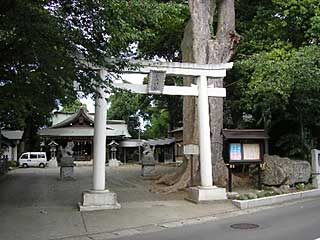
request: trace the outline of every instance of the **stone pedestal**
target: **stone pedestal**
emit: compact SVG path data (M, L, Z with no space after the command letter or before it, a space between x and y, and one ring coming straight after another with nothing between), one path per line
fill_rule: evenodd
M119 167L120 165L120 161L116 159L110 159L108 163L108 166L111 167Z
M226 200L227 198L226 189L224 188L220 188L215 186L209 187L203 187L199 186L197 187L192 187L188 189L188 195L187 200L197 203L205 202L209 201L218 200Z
M63 180L72 180L76 179L74 177L74 167L61 167L60 170L60 179Z
M61 164L60 171L60 179L63 180L74 180L74 158L72 157L63 157L62 156L60 166Z
M110 190L105 190L97 191L91 190L89 191L84 191L82 194L82 199L80 203L79 204L79 210L82 211L107 210L108 209L120 209L121 205L117 202L117 197L115 193L108 191Z
M312 152L312 175L313 173L312 180L313 186L316 188L320 188L320 151L315 149L312 149L311 154Z
M153 165L142 165L141 172L141 176L146 177L151 177L155 176L155 164L151 164Z

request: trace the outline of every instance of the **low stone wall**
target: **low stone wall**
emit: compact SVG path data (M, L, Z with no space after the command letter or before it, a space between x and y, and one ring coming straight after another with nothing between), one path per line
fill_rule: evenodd
M267 197L248 200L232 200L232 203L236 206L241 209L246 209L269 205L282 203L290 201L299 200L306 198L316 197L320 197L320 189L314 189L312 190L304 191L293 193L286 194Z

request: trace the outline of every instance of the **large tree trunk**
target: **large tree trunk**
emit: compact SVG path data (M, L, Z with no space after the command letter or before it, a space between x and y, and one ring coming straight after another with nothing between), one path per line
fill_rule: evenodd
M207 1L197 0L190 0L189 3L192 21L193 47L194 61L197 63L201 63L216 64L228 62L234 53L235 44L239 41L239 37L235 31L235 21L234 0ZM227 170L222 158L223 145L223 141L221 133L223 126L223 99L221 98L209 97L211 139L212 160L213 170L213 178L215 184L224 186L226 182ZM217 10L218 20L215 38L211 32L212 26L212 20L217 6ZM211 78L207 84L216 87L223 87L223 79Z
M239 37L235 31L235 23L234 0L189 0L189 7L191 17L185 29L184 36L181 46L183 62L190 62L202 64L216 64L228 62L234 53L235 44L239 41ZM227 172L222 156L223 145L221 131L223 127L223 98L209 97L212 157L213 175L214 184L224 186L226 182ZM197 109L196 102L194 97L184 97L183 116L183 124L184 144L192 143L197 145L199 140L198 128ZM209 80L208 85L216 87L223 87L223 78L213 78ZM187 76L184 80L184 85L189 86L195 80ZM213 18L216 13L218 18L217 28L214 29L213 22ZM215 36L211 29L217 30ZM188 184L182 184L179 181L179 186Z

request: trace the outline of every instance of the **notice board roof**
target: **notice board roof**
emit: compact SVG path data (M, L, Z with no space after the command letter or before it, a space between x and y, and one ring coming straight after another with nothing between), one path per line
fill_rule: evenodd
M223 128L222 133L225 139L269 139L269 136L264 129L224 129Z

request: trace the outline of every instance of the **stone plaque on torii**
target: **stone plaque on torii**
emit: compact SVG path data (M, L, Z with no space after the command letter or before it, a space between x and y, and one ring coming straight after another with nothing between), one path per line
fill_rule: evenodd
M190 199L196 202L226 199L226 190L223 188L218 188L212 184L211 146L210 140L209 106L208 97L226 97L226 88L215 88L207 84L208 77L213 78L221 78L226 76L226 70L232 68L233 63L217 64L196 64L192 63L160 62L151 62L143 61L138 63L139 67L133 70L125 69L122 73L134 73L149 74L149 81L147 85L143 85L122 83L112 83L115 87L132 91L133 93L174 95L189 96L198 96L199 138L200 162L200 168L201 186L195 187L190 189ZM116 195L105 189L105 159L106 137L106 116L105 112L106 106L105 91L101 87L96 90L100 93L101 97L97 96L95 110L94 141L93 179L93 190L88 191L83 193L82 201L79 206L81 210L110 209L119 208L120 206L116 199ZM164 85L166 75L179 76L191 76L197 78L197 84L189 86L168 86ZM103 69L95 68L99 71L101 79L105 79L107 72Z

